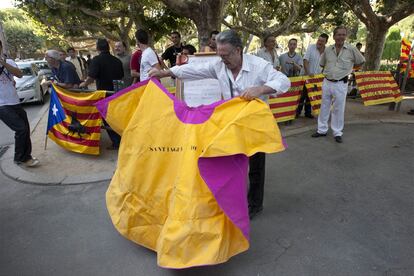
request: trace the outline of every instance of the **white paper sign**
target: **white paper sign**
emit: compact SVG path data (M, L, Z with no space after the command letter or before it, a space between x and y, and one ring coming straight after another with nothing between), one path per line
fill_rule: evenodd
M183 99L188 106L195 107L202 105L207 105L213 103L222 99L222 93L220 89L219 83L217 79L202 79L204 80L183 81L182 86L182 91ZM195 63L199 63L214 62L221 59L220 57L215 55L211 55L207 56L190 56L188 62L190 64Z

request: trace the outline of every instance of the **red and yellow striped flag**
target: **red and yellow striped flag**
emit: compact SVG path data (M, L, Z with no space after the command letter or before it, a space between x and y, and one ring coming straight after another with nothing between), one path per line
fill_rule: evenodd
M289 121L295 119L297 109L299 100L303 89L304 82L303 75L298 77L290 77L291 85L289 91L283 94L276 97L269 96L269 105L274 117L276 122L280 122Z
M314 77L306 76L305 75L306 81L305 79L305 84L310 102L311 106L312 114L316 116L318 113L319 115L322 96L322 85L324 77L323 73L317 75L312 76Z
M407 40L409 39L403 38L401 42L401 46L400 63L400 73L403 74L405 73L407 66L411 49L412 46L410 41ZM409 78L414 78L414 60L412 57L411 64L411 68L409 74Z
M393 102L397 102L401 101L402 97L399 88L392 75L390 71L367 71L365 72L355 72L356 81L360 94L365 106L374 105Z
M99 153L100 135L102 120L101 116L94 104L105 97L105 91L98 91L86 93L79 93L71 92L54 85L52 93L56 93L59 103L51 103L50 109L54 111L49 113L49 121L54 120L50 117L57 113L58 109L56 105L60 105L64 112L64 120L48 126L47 134L49 138L59 145L68 150L80 153L98 155Z

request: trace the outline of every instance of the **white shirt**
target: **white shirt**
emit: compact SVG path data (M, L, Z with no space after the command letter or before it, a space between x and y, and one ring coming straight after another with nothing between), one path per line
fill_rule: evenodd
M270 52L264 47L260 49L259 49L256 55L259 57L260 57L272 64L275 69L280 66L279 58L277 52L276 48L273 49L274 59L275 60L272 60L272 56Z
M74 65L79 78L82 79L83 77L82 68L82 64L80 62L82 61L80 61L81 59L77 57L73 58L71 58L70 56L66 58L66 61L68 61L72 63Z
M233 90L233 96L239 96L248 88L256 86L261 86L265 85L277 91L272 95L278 95L287 92L290 87L290 80L282 73L274 69L270 63L256 56L243 54L242 67L235 80L230 71L221 60L213 62L189 64L174 67L170 68L171 72L177 77L184 80L193 80L198 79L213 78L218 80L224 99L228 99L231 98L230 83L231 82Z
M149 79L148 73L151 68L155 65L159 63L158 59L153 49L149 47L142 52L140 67L140 81L144 81L148 79Z
M312 44L308 46L307 50L303 59L308 61L308 73L314 75L319 74L322 72L322 68L320 65L320 60L323 53L324 52L320 53L316 46L316 44Z
M0 106L13 105L19 104L20 103L19 98L16 91L13 75L5 68L0 76ZM14 67L17 67L16 63L12 60L7 58L6 62Z

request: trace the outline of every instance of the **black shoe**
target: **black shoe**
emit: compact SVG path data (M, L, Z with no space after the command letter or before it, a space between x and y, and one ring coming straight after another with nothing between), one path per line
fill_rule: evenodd
M413 109L409 111L408 110L407 114L412 115L414 115L414 109Z
M343 141L341 136L335 136L335 141L338 143L342 143Z
M314 116L311 114L305 114L306 119L307 118L314 119Z
M249 217L251 221L255 216L261 212L262 212L263 208L264 207L249 207Z
M310 136L314 138L323 137L327 135L326 133L324 134L320 134L322 133L315 132L315 133Z

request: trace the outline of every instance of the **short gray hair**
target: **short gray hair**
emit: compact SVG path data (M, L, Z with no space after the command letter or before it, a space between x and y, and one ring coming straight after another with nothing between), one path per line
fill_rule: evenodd
M234 47L238 47L242 49L243 49L243 47L242 42L240 37L237 33L236 31L229 29L231 30L226 30L221 32L217 35L216 36L216 43L223 44L227 43L234 46Z
M56 60L59 60L60 58L60 53L56 50L47 50L46 52L46 56L47 56Z

